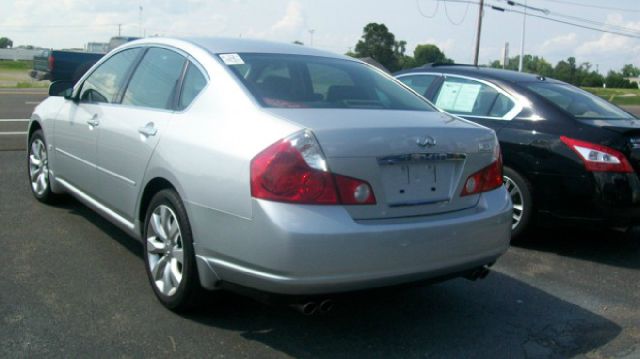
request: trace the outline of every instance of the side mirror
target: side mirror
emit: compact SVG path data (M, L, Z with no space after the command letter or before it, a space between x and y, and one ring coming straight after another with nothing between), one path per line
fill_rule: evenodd
M69 81L55 81L50 84L48 92L49 96L62 96L67 99L71 99L71 97L73 90L73 82Z

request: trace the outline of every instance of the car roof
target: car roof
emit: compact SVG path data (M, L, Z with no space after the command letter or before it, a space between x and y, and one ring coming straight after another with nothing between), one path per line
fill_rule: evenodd
M555 83L561 83L561 81L543 77L539 75L508 70L468 65L435 65L429 64L427 65L405 70L394 73L394 76L403 75L413 73L422 73L426 72L433 73L444 73L471 77L486 80L497 80L507 82L534 82L545 81Z
M254 39L237 38L207 37L193 37L189 38L181 38L180 40L186 41L205 49L213 54L232 53L262 53L285 54L303 55L327 57L354 60L350 57L329 52L302 45Z

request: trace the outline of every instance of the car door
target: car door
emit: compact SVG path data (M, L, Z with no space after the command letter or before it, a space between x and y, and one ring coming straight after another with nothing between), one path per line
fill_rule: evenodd
M185 69L186 57L173 50L157 47L150 47L145 53L132 74L121 96L120 105L105 108L101 120L101 130L97 147L97 168L98 198L109 208L129 220L134 219L135 205L145 171L150 158L163 133L170 126L176 104L178 85Z
M434 93L433 103L439 108L445 111L493 129L498 133L502 127L522 110L522 106L508 93L490 82L463 76L444 74L444 78L438 89Z
M54 129L55 145L56 177L65 181L78 189L91 195L95 193L96 181L97 141L100 125L105 108L111 106L122 86L132 66L140 53L140 49L129 49L115 54L98 66L83 82L73 100L66 101L58 116Z

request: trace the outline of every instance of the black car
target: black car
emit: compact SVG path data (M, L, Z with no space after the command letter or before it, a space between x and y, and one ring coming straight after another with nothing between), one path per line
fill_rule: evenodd
M630 228L640 223L640 119L600 98L567 83L539 76L503 70L463 65L429 65L393 74L401 81L445 111L494 129L498 136L504 157L504 180L513 200L513 238L523 233L533 220L554 224L592 224L600 226Z

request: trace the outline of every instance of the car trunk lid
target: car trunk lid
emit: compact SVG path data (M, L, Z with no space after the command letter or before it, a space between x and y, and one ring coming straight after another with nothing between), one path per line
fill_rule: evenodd
M320 109L269 109L271 113L296 123L313 131L327 159L330 172L369 181L377 200L375 205L345 206L353 218L359 220L409 217L436 214L466 209L477 205L479 195L460 196L466 178L493 162L496 141L494 131L440 112Z

